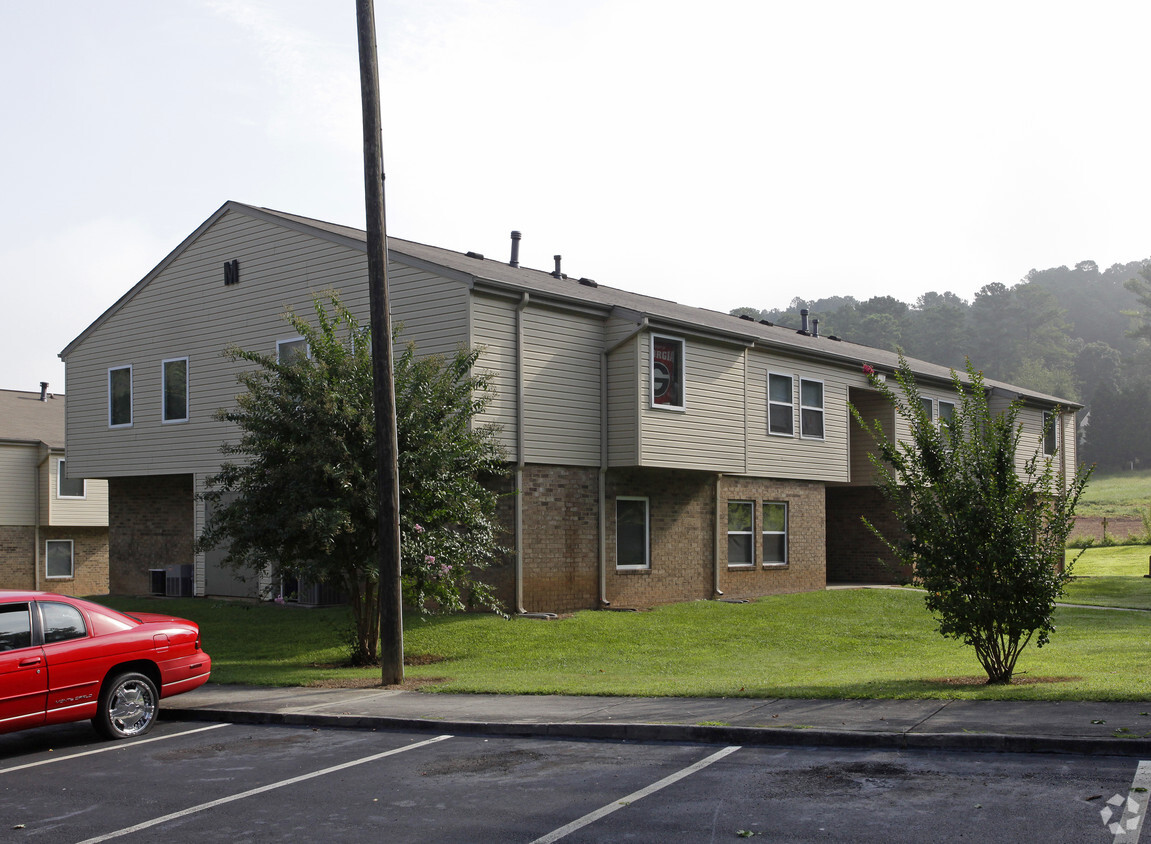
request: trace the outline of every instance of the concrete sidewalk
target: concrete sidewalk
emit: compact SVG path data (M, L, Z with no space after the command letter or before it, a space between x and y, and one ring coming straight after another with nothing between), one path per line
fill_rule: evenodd
M719 698L644 698L435 694L385 689L270 688L211 685L162 701L162 718L345 727L484 735L650 741L672 741L756 745L792 745L1065 753L1151 757L1151 702L1082 702L922 700L827 700Z

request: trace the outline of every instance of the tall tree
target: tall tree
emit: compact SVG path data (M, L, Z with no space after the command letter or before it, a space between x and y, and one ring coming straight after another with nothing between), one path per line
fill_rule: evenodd
M991 411L981 374L968 363L966 384L953 372L957 409L952 421L942 427L926 415L912 371L903 358L896 373L898 393L866 366L871 386L884 394L910 428L910 440L894 441L879 421L869 422L853 408L855 419L875 436L879 453L873 457L881 487L904 531L900 536L887 536L871 528L904 565L912 566L914 581L925 589L925 605L937 621L940 634L970 644L991 683L1010 683L1021 652L1034 638L1037 648L1046 644L1053 629L1054 605L1071 573L1062 566L1066 539L1074 523L1074 509L1091 472L1080 469L1064 490L1053 460L1036 453L1019 473L1015 462L1023 431L1017 421L1018 403L999 415Z
M221 447L229 459L211 479L204 498L213 505L198 547L227 549L224 563L271 577L292 576L337 585L349 596L355 624L352 658L356 664L376 664L379 651L379 590L377 497L371 335L334 294L314 300L315 324L291 312L285 318L307 342L308 354L282 361L255 351L231 348L231 358L255 365L238 376L245 391L217 417L238 427L240 438ZM401 508L403 595L409 607L418 612L449 611L471 606L498 609L492 590L475 576L501 551L497 543L496 496L481 481L505 472L493 429L473 422L489 400L487 378L472 371L479 352L462 349L449 358L418 357L410 343L395 365Z

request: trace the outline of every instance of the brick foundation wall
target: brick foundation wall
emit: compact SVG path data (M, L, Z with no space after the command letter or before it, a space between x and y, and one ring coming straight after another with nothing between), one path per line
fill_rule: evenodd
M524 468L523 485L523 593L524 609L530 612L567 612L595 607L598 595L598 468L529 465Z
M77 596L108 594L108 529L101 527L84 527L56 526L40 528L41 557L39 566L44 567L43 544L46 540L71 540L73 544L73 574L72 578L48 580L42 567L39 588L45 591ZM15 589L34 589L36 585L35 573L36 557L36 531L34 526L1 526L0 531L0 588Z
M858 583L903 583L910 578L911 568L899 565L891 553L860 520L863 514L888 537L898 536L901 531L887 501L877 487L832 487L827 489L827 576L829 582Z
M747 500L756 502L753 540L755 544L755 567L729 567L726 563L727 507L722 506L719 513L721 542L720 589L728 599L752 598L767 595L824 589L827 580L825 487L823 483L739 477L724 477L721 482L721 501ZM788 506L787 545L787 564L783 566L762 564L762 506L764 502L786 502Z
M708 598L712 597L715 515L715 476L709 473L656 469L631 469L609 471L607 490L607 598L613 607L649 607L657 604ZM615 513L617 496L643 496L649 498L650 538L650 570L620 570L616 568Z
M109 478L109 589L114 594L150 594L149 569L178 564L192 564L194 560L194 511L193 476L189 474Z
M13 589L34 589L35 543L35 528L31 526L0 526L0 588Z

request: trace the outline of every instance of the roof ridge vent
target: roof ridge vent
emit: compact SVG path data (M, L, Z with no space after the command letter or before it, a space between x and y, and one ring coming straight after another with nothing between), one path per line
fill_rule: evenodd
M472 251L466 252L466 257L467 257L479 260L484 260L484 254Z
M598 287L598 283L594 280L586 277L582 277L577 281L582 285L592 287Z

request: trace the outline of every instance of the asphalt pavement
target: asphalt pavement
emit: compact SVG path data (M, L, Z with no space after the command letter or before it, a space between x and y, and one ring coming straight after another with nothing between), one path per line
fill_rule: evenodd
M1040 752L1151 757L1151 702L907 700L858 700L562 696L441 694L378 687L353 689L253 687L209 684L195 691L162 701L161 716L170 719L345 727L480 735L764 745L930 749L1012 752Z

